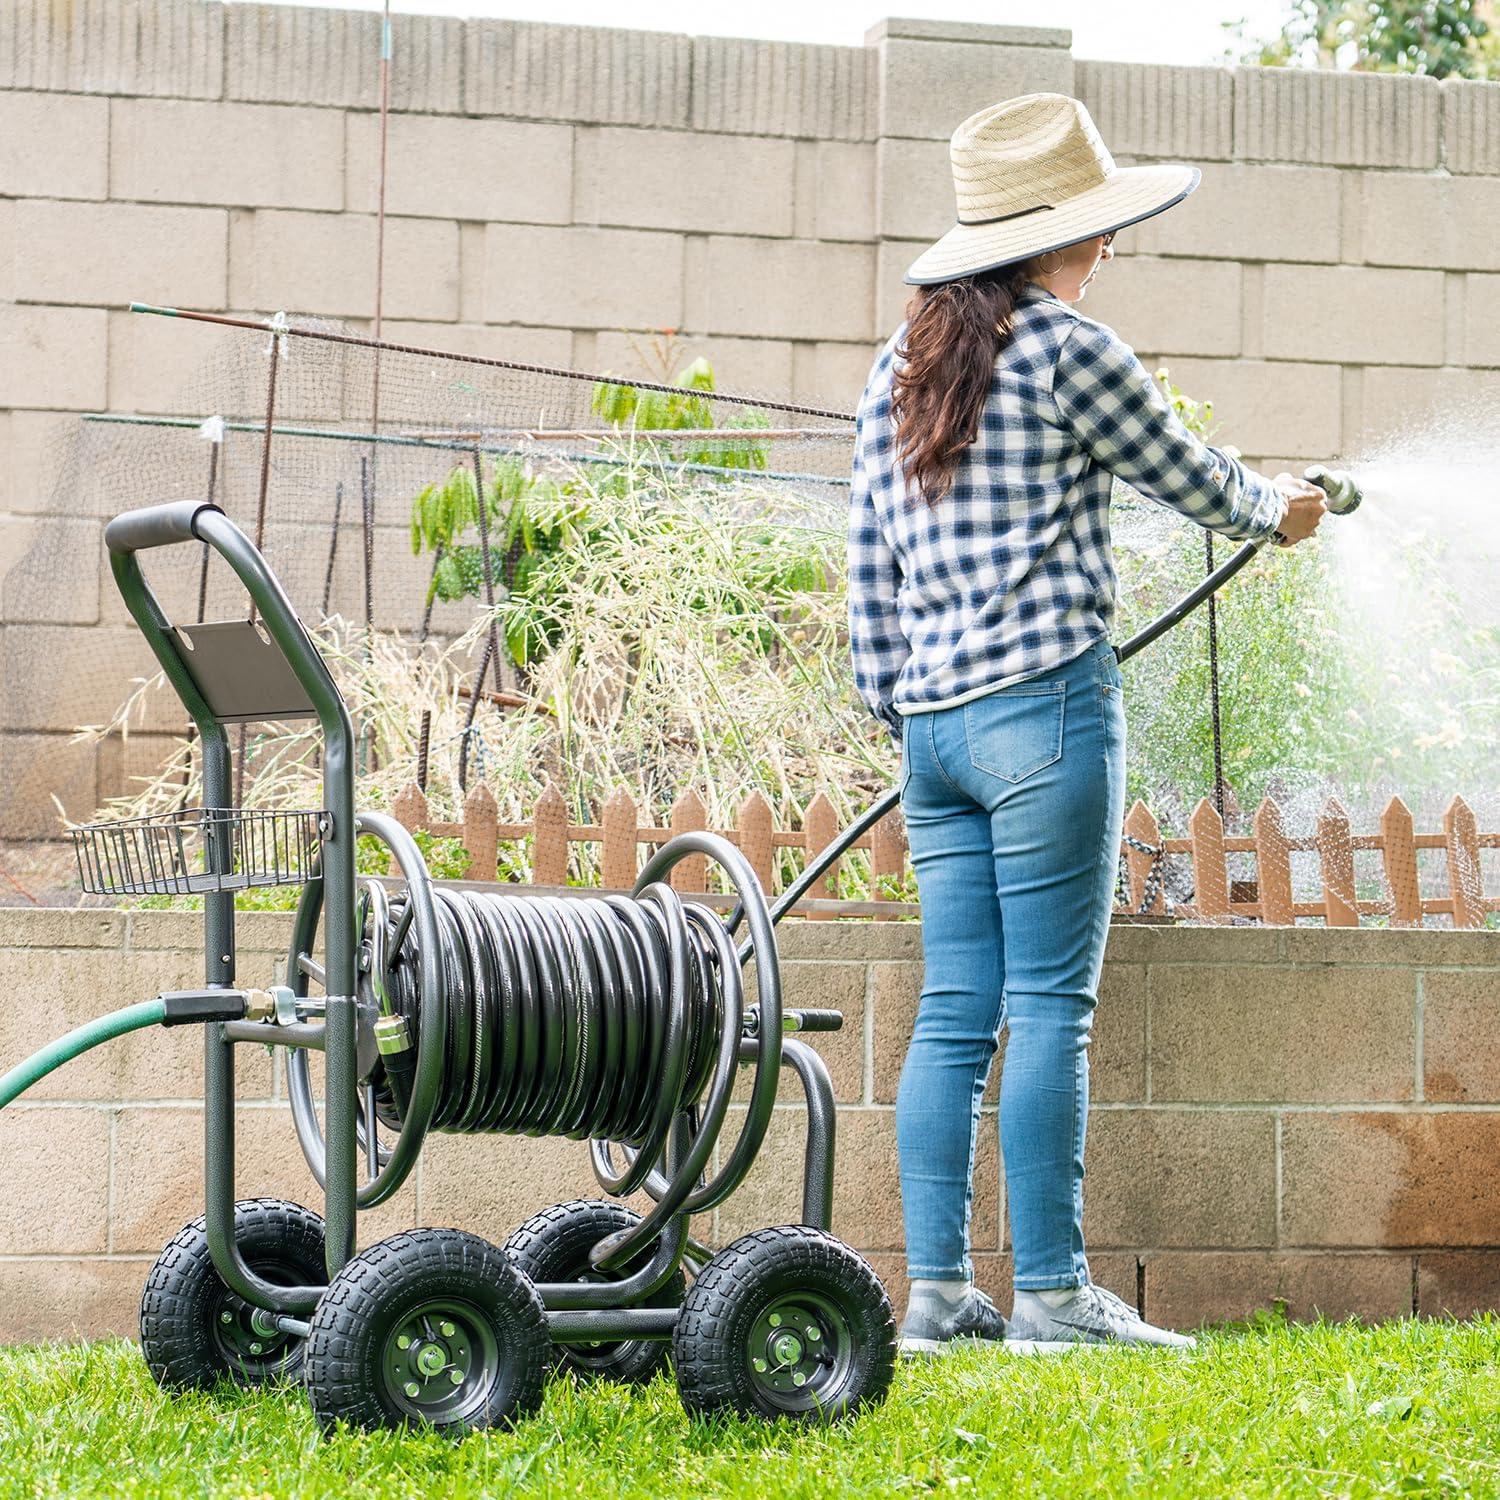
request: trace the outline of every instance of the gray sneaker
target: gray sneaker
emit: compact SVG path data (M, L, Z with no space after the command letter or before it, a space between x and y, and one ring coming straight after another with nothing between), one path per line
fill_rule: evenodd
M1076 1296L1060 1307L1052 1308L1035 1293L1017 1289L1006 1341L1027 1346L1027 1352L1062 1351L1080 1344L1146 1345L1186 1349L1195 1348L1194 1338L1148 1324L1120 1297L1090 1282L1083 1285Z
M937 1293L913 1291L900 1332L899 1349L903 1355L943 1355L958 1347L969 1346L982 1341L1003 1342L1007 1333L1006 1320L984 1292L971 1285L966 1296L954 1305Z

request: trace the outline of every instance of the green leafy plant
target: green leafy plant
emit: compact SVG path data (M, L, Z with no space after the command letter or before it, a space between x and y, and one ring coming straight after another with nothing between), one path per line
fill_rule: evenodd
M1435 77L1487 78L1500 74L1500 37L1490 19L1494 12L1489 0L1293 0L1279 29L1269 37L1251 40L1246 21L1229 23L1242 48L1240 60L1268 66L1297 66L1424 74Z

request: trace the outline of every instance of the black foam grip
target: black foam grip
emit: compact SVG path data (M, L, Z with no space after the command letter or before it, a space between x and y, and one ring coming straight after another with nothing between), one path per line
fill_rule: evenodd
M200 501L177 501L143 508L118 515L105 527L105 543L111 552L121 554L193 540L196 535L194 522L203 511L219 511L219 507Z

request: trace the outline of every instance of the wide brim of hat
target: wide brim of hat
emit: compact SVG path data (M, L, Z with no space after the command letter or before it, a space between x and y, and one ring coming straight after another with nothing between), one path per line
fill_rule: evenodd
M989 224L957 224L912 262L903 280L910 285L929 285L976 274L1054 251L1095 236L1113 232L1156 215L1182 201L1198 186L1201 174L1197 167L1174 163L1116 169L1106 181L1053 207Z

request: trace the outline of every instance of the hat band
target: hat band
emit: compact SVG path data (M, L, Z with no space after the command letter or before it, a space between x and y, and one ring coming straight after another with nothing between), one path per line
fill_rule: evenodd
M980 219L965 219L960 216L956 218L956 223L965 227L975 227L997 223L1015 219L1039 212L1053 210L1054 204L1040 204L1030 208L1009 213Z

